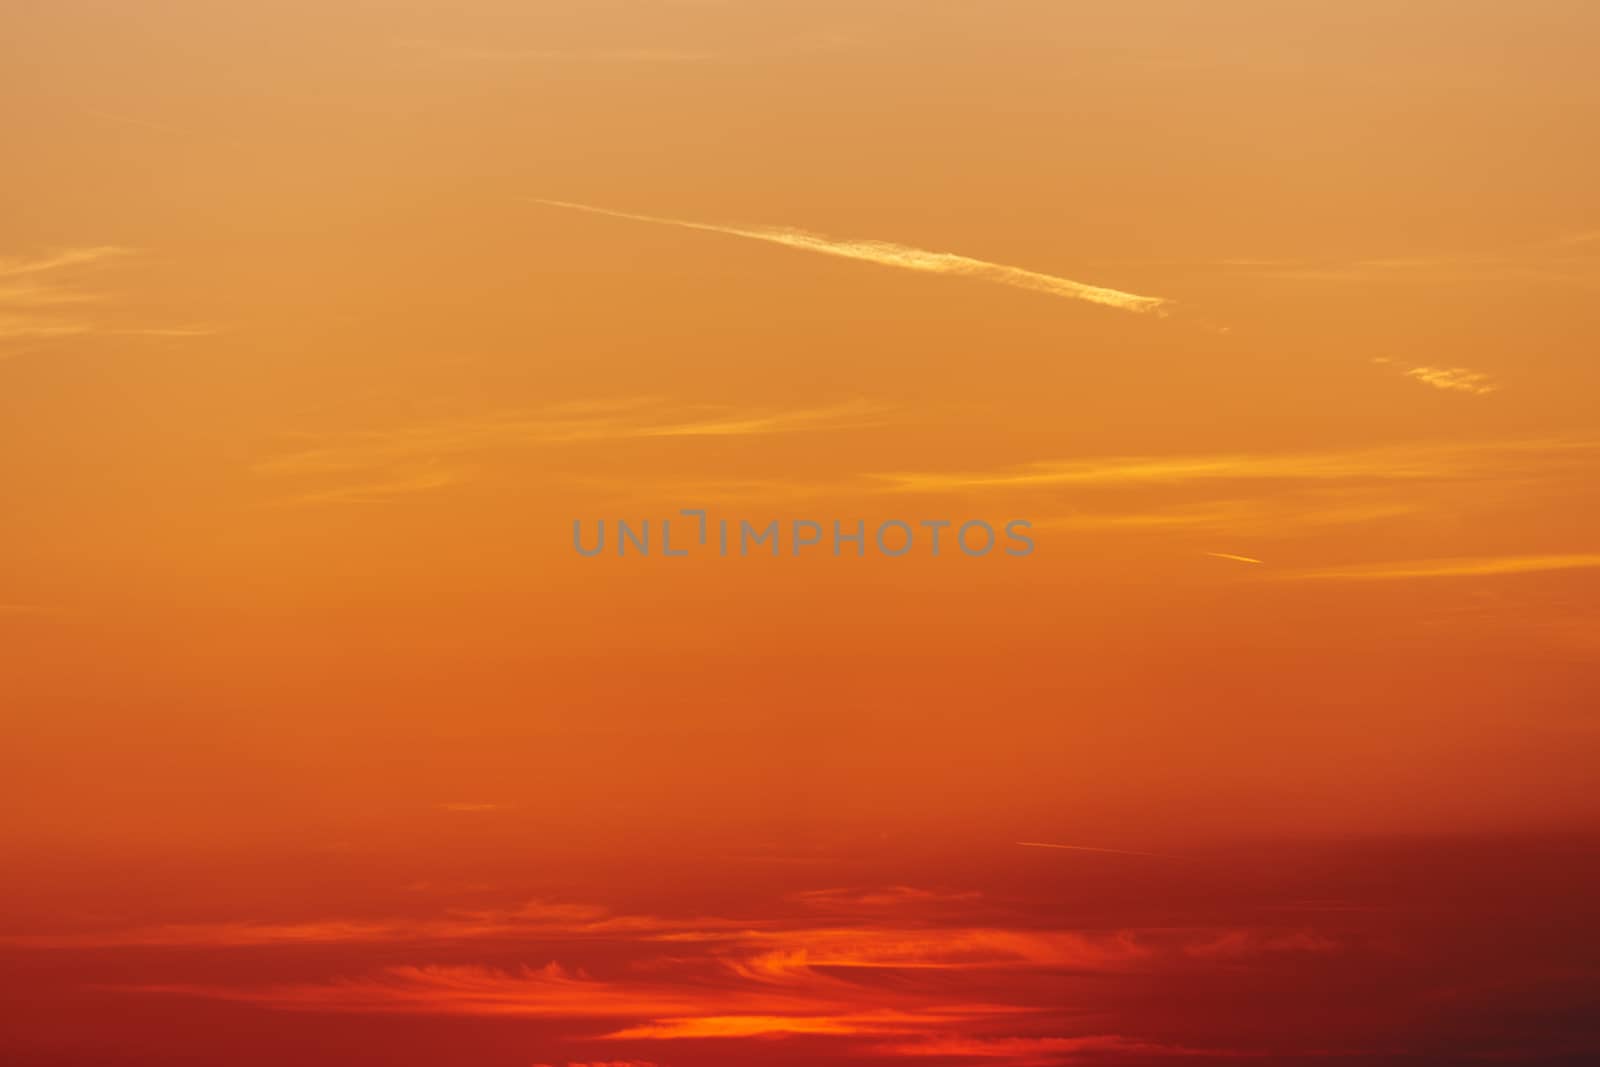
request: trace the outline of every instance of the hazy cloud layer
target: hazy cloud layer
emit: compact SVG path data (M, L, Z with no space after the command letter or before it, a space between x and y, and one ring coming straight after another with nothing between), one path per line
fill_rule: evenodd
M114 986L127 993L202 998L303 1013L443 1016L536 1020L579 1026L592 1042L662 1044L798 1037L844 1040L876 1055L895 1057L971 1057L1002 1064L1056 1063L1063 1055L1096 1052L1123 1058L1184 1053L1168 1043L1095 1029L1067 1036L1055 1001L1064 975L1129 981L1141 975L1202 973L1220 964L1243 969L1280 957L1339 954L1339 941L1299 925L1065 929L1004 920L1005 911L977 894L894 886L879 890L816 889L798 893L774 917L625 915L597 907L537 902L518 908L396 921L329 919L290 924L197 924L56 938L8 938L0 946L40 949L167 948L213 952L283 946L410 944L417 951L452 951L451 945L519 943L528 951L583 958L589 946L628 947L634 964L601 976L558 960L512 967L464 963L389 963L354 976L270 982L154 981Z

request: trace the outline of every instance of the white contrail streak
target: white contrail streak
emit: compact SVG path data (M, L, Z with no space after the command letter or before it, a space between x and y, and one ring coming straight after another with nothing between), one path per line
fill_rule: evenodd
M769 227L740 227L621 212L578 203L536 198L533 203L641 222L709 232L756 240L814 253L874 263L914 271L967 277L1005 286L1103 305L1137 313L1164 314L1168 301L1162 298L1139 295L950 253L936 252L887 242L867 240L841 240L797 229Z

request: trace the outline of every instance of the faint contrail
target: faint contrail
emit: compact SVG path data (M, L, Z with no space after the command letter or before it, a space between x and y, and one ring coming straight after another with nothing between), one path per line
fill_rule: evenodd
M1073 281L1063 278L950 253L935 252L892 243L868 240L841 240L797 229L769 227L739 227L628 213L578 203L535 198L533 203L641 222L704 231L762 241L810 252L928 273L964 276L1006 286L1104 305L1137 313L1165 314L1166 300Z
M1262 564L1262 560L1247 556L1218 552L1207 552L1204 554L1216 558L1250 564Z
M1153 853L1120 849L1025 841L1017 841L1016 846L1027 847L1087 852L1165 858Z
M1600 553L1580 554L1461 558L1361 565L1300 572L1289 578L1367 580L1450 577L1465 577L1519 574L1578 569L1600 569Z

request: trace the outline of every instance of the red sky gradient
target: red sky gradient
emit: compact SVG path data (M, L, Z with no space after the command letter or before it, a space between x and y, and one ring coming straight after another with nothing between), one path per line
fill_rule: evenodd
M1591 3L966 0L59 2L0 10L6 138L0 244L0 1062L12 1066L816 1067L1215 1063L1588 1064L1600 1056L1600 802L1597 798L1600 315L1600 93L1592 70L1600 13ZM1031 521L1032 555L835 556L825 547L765 557L578 555L573 522L662 521L689 507L735 522Z

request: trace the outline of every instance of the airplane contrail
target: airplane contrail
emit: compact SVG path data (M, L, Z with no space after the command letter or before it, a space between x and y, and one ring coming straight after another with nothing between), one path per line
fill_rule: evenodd
M633 221L722 234L766 242L813 253L863 261L914 271L969 277L1000 285L1098 304L1136 313L1166 315L1167 299L1135 294L964 256L874 240L842 240L797 229L772 227L739 227L623 212L574 202L533 198L534 203Z
M1157 854L1139 851L1064 844L1023 841L1017 841L1016 845L1024 847L1102 853L1160 858L1166 858Z
M1205 552L1206 555L1221 559L1251 564L1260 564L1264 561L1256 558L1228 553L1216 552Z

